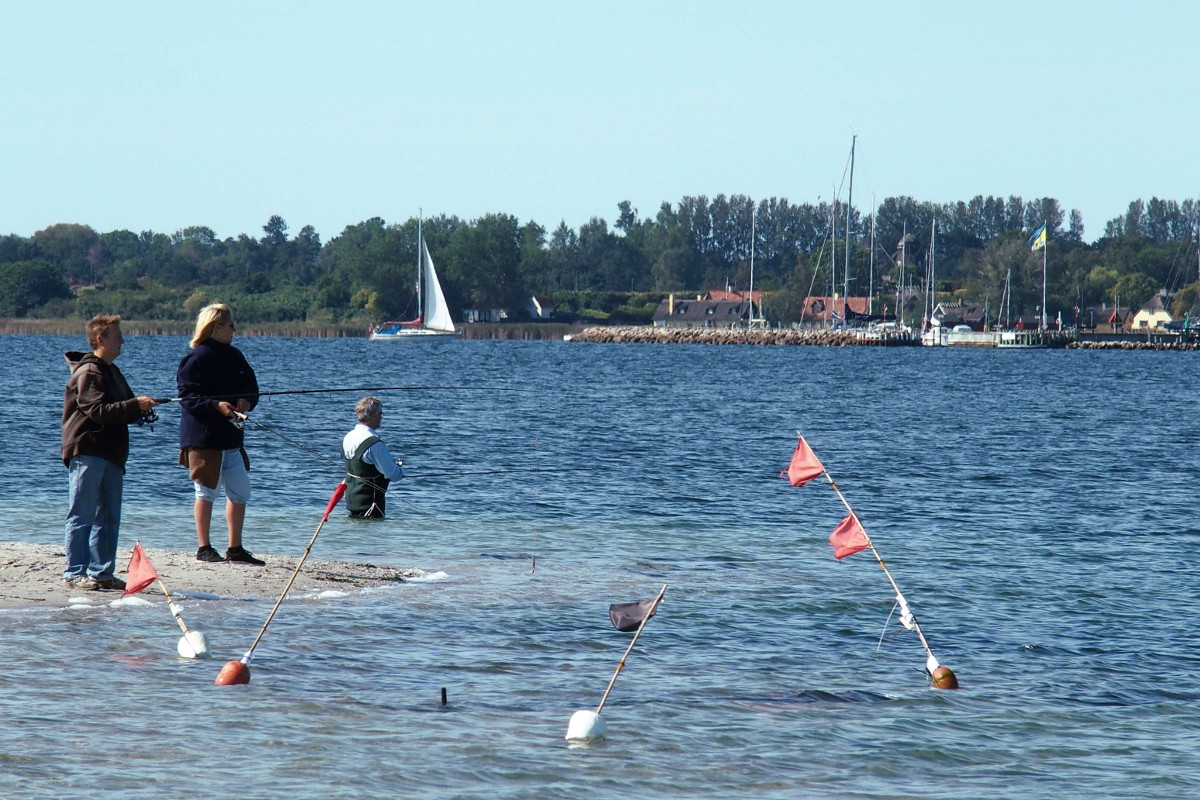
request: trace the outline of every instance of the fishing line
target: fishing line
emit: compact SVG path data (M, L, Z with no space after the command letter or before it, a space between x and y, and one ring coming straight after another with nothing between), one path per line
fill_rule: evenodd
M434 477L448 477L519 473L558 472L565 472L567 468L539 467L535 468L519 468L478 471L451 471L410 474L406 472L404 480ZM249 423L262 430L272 434L302 450L306 451L319 461L344 470L344 464L303 443L291 438L284 434L248 416L244 416L233 424L242 424ZM374 488L378 488L359 476L352 476L363 480Z
M345 468L345 464L326 455L309 446L294 439L240 412L234 412L238 415L229 421L237 427L243 427L248 422L257 428L274 435L286 442L308 453L321 462L334 467L343 473L344 481L351 478L361 481L371 488L382 492L386 490L365 477L350 474ZM408 509L431 519L438 519L435 516L405 501Z
M887 631L891 620L900 604L894 601L882 628L877 647L876 653L882 652L882 646L887 635ZM898 630L891 638L894 639L901 634Z
M286 390L259 392L254 393L257 397L346 392L420 391L425 390L495 391L517 391L508 387L470 386L442 386L427 385L421 386L361 387L354 387L319 389ZM186 397L162 398L156 398L155 402L160 404L186 401L191 400L225 400L241 398L247 395L243 394L209 395L190 395Z
M234 413L238 415L229 422L242 429L246 423L275 436L309 454L322 463L333 467L342 472L346 478L353 478L360 481L374 489L384 491L382 487L378 486L369 479L346 472L344 462L336 460L305 444L290 437L259 421L239 412ZM452 477L517 473L564 472L565 468L517 468L511 469L475 471L439 472L412 475L405 473L404 480L434 477ZM409 500L404 500L405 504L413 511L433 519L439 518L415 506Z

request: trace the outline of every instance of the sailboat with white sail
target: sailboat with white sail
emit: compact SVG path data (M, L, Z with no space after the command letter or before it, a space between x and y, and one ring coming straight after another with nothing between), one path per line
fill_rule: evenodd
M398 322L393 321L385 322L372 330L370 339L374 341L422 340L433 338L447 338L459 335L453 324L431 255L425 242L422 229L419 222L418 235L419 240L417 274L418 317L414 320Z

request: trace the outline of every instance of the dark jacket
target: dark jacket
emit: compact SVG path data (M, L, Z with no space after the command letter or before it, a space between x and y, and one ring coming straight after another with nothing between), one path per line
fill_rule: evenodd
M64 465L68 465L72 457L82 455L103 457L124 469L129 453L128 425L142 417L138 403L120 370L113 364L107 363L93 354L71 351L64 355L72 372L64 393L61 455Z
M210 338L190 350L180 362L177 373L178 396L182 398L179 434L179 447L226 450L242 448L244 441L243 431L219 412L217 402L226 401L236 406L237 399L246 399L252 408L257 405L259 391L255 373L237 347L220 343Z

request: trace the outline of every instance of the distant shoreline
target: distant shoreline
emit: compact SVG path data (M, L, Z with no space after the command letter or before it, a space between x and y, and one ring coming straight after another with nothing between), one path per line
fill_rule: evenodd
M458 326L463 339L539 340L544 339L561 340L564 336L580 333L586 326L575 324L543 322L539 323L469 323ZM238 334L244 336L263 336L309 338L367 338L369 329L359 324L309 323L311 322L245 323L238 321ZM0 334L65 335L82 335L87 321L76 319L38 319L0 318ZM129 335L192 335L194 328L193 322L122 319L122 331Z
M747 345L762 346L828 346L839 347L878 346L887 342L859 339L853 330L742 329L722 328L673 328L648 325L621 325L603 326L545 322L531 323L467 323L459 326L460 338L468 340L549 340L600 343ZM1171 333L1133 334L1101 334L1087 333L1065 345L1065 349L1090 350L1155 350L1200 351L1200 339L1188 339ZM369 331L360 325L297 322L293 323L239 323L238 334L244 336L267 336L289 338L367 338ZM0 334L35 335L83 335L85 321L73 319L32 319L0 318ZM124 333L135 336L158 335L192 335L192 323L174 321L147 321L130 319L121 321ZM919 342L905 341L904 346L920 346ZM380 346L396 345L381 341Z

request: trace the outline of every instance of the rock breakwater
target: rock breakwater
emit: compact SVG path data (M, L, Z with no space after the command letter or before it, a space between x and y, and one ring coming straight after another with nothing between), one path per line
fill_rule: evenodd
M804 345L843 346L897 344L915 344L910 339L880 340L860 339L855 331L768 329L689 328L671 328L647 326L607 326L587 328L571 337L572 341L603 343L661 343L739 345Z

